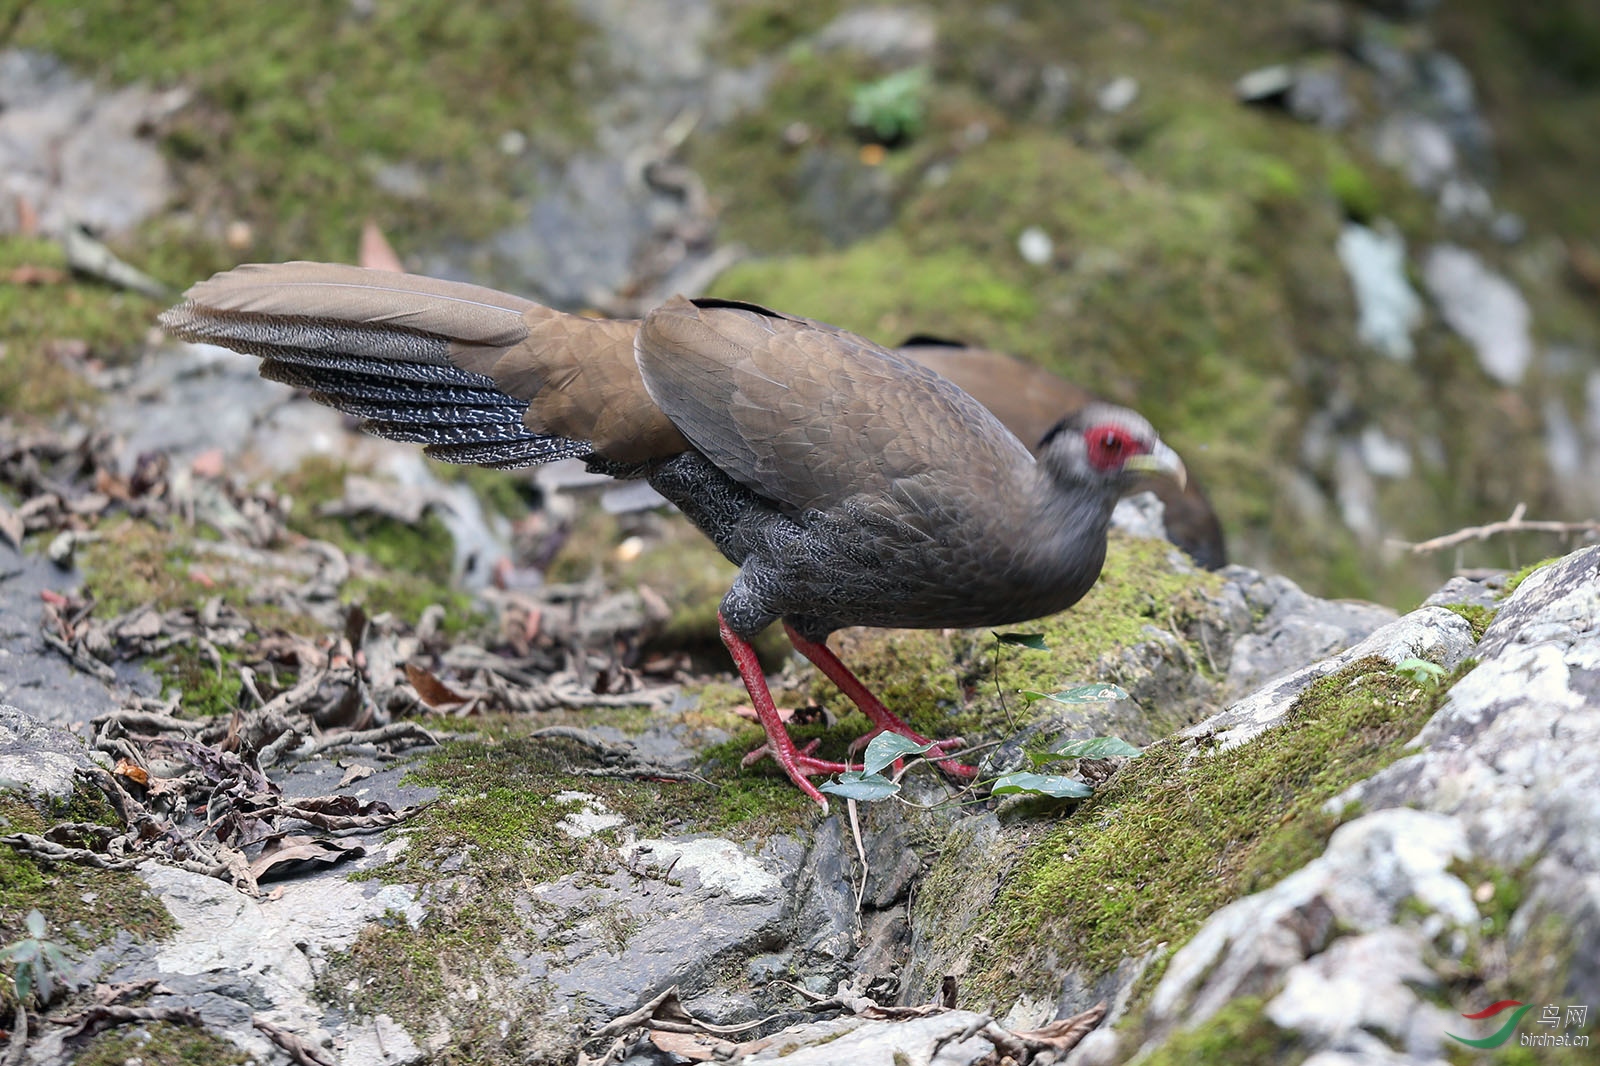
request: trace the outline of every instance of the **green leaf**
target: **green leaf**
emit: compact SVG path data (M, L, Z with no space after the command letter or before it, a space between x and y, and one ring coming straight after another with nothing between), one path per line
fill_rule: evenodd
M1066 776L1044 775L1023 771L1007 773L997 780L991 790L996 795L1023 793L1058 798L1085 798L1093 794L1092 788L1080 781Z
M819 791L849 799L872 801L888 798L900 792L900 785L877 774L866 774L859 771L850 771L837 775L836 779L819 785Z
M45 918L39 910L33 908L25 918L26 928L33 938L40 939L44 937L46 930Z
M31 966L20 966L13 979L19 1001L24 1004L31 1002L32 986Z
M1420 686L1430 686L1437 682L1446 672L1444 667L1423 659L1411 657L1394 664L1396 672L1408 678Z
M1092 703L1116 702L1129 699L1128 693L1117 685L1105 683L1074 686L1054 693L1045 693L1029 690L1020 690L1028 703L1041 699L1046 699L1056 702L1070 705Z
M1047 753L1057 758L1081 758L1136 757L1141 754L1141 749L1115 737L1096 737L1082 740L1064 740L1051 747Z
M919 744L902 735L889 732L883 732L874 737L869 743L864 754L864 775L876 775L897 760L912 755L924 754L935 746L933 741Z
M1006 645L1021 646L1037 650L1049 650L1041 633L994 633L998 642Z

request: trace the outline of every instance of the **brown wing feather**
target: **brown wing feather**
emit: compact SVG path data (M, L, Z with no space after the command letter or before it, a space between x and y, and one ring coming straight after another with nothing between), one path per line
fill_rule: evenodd
M753 308L699 306L678 298L649 314L640 330L636 357L653 399L698 449L741 483L797 512L837 507L849 499L913 516L915 501L937 485L987 484L998 494L1022 490L1021 481L1033 468L1026 449L987 409L943 378L862 338L829 326Z
M316 337L324 345L387 360L445 363L489 378L505 393L530 404L523 422L532 430L590 443L596 454L625 463L680 453L689 444L646 393L632 352L638 321L602 321L566 314L516 296L470 284L327 263L295 262L241 266L193 286L186 294L186 303L169 311L162 321L177 334L253 350L253 344L229 338L228 318L254 320L251 338L258 343L300 344L308 335L294 324L328 326L333 335ZM406 343L417 334L445 339L447 346Z

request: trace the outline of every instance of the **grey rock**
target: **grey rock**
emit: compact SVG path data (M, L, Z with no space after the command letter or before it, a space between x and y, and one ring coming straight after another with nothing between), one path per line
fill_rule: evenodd
M1139 83L1133 78L1124 74L1103 85L1096 95L1096 100L1100 108L1107 113L1116 114L1125 110L1134 103L1139 94L1140 88Z
M148 131L153 123L185 104L186 91L155 92L135 86L106 93L66 70L58 61L35 53L7 51L0 55L0 182L0 232L16 231L16 202L25 200L36 213L40 232L57 237L78 223L102 234L124 233L165 206L174 190L166 162Z
M630 278L634 260L650 230L649 193L622 161L600 153L579 155L556 170L537 163L531 182L543 191L530 207L524 223L502 232L493 242L493 276L516 291L530 293L559 307L583 307L602 302Z
M820 51L849 50L890 65L906 65L929 61L938 44L938 23L931 13L921 8L905 6L884 6L848 10L833 19L814 36L813 44Z
M1455 245L1441 244L1430 249L1423 262L1424 282L1447 324L1473 346L1484 371L1502 385L1518 385L1522 380L1534 356L1529 306L1521 294L1508 280L1485 265L1475 253Z
M468 589L483 588L489 581L494 563L510 554L510 530L505 520L488 514L473 491L465 483L440 481L417 448L355 431L339 413L313 401L294 397L290 388L259 378L257 361L214 346L181 344L158 350L116 376L96 414L101 426L120 437L119 464L130 471L141 453L157 451L169 454L181 491L201 491L186 480L188 463L200 452L217 447L244 469L263 466L279 472L296 469L309 457L335 455L355 469L370 469L382 485L433 509L453 536L455 577ZM209 413L205 419L192 417L200 409Z
M541 1022L556 1030L604 1022L675 984L688 996L705 995L718 962L730 956L756 953L782 944L789 920L794 878L803 852L793 840L778 837L756 853L720 838L638 840L618 850L628 868L655 872L642 879L626 867L605 875L578 874L533 887L530 894L537 905L525 919L542 932L545 947L520 963L527 975L548 987L548 1000ZM620 941L615 932L619 916L634 930Z
M1250 691L1270 680L1323 657L1344 650L1396 618L1394 610L1361 601L1324 600L1309 596L1287 577L1263 575L1243 567L1230 567L1222 572L1240 590L1250 610L1262 615L1253 632L1242 635L1233 645L1227 684L1228 691L1238 694Z
M1410 476L1412 468L1412 458L1410 450L1405 443L1390 436L1375 424L1363 428L1359 441L1361 457L1368 471L1377 477L1400 479Z
M1435 109L1447 115L1458 117L1475 116L1477 111L1476 95L1472 75L1459 60L1445 52L1431 51L1420 56L1417 62L1417 70L1422 89Z
M1399 111L1386 118L1376 132L1375 150L1380 159L1400 169L1417 188L1428 190L1436 189L1457 170L1459 163L1457 148L1447 129L1438 122L1418 114Z
M1162 1038L1174 1028L1199 1024L1238 996L1281 987L1267 1009L1278 1024L1298 1029L1309 1047L1334 1046L1373 1026L1421 1051L1436 1049L1449 1014L1422 1001L1413 985L1431 973L1421 960L1432 929L1393 925L1403 905L1419 905L1461 926L1476 922L1478 916L1468 887L1448 871L1452 862L1469 854L1465 832L1457 819L1418 811L1395 809L1368 814L1335 830L1324 855L1270 889L1235 902L1217 912L1173 958L1150 1000L1152 1029Z
M1240 994L1270 994L1265 1014L1322 1062L1434 1062L1445 1050L1445 1033L1461 1024L1457 1016L1428 1001L1427 992L1451 981L1481 928L1472 890L1456 873L1460 861L1484 862L1519 874L1523 896L1504 936L1510 972L1564 972L1565 984L1529 994L1592 1004L1600 993L1600 808L1592 800L1600 786L1600 766L1593 758L1600 735L1600 550L1599 546L1580 550L1533 574L1506 600L1475 652L1481 663L1453 685L1442 707L1411 744L1417 751L1330 801L1329 808L1371 811L1335 830L1323 855L1270 889L1225 906L1176 954L1151 998L1146 1048L1158 1044L1176 1028L1197 1024ZM1559 961L1534 931L1554 920L1564 932ZM1237 707L1207 725L1213 737L1226 735ZM1387 628L1415 628L1436 608L1424 608ZM1436 598L1473 595L1459 586L1440 590ZM1379 632L1372 640L1393 643L1399 632Z
M95 766L82 740L72 734L37 721L16 707L0 703L0 792L13 792L49 802L65 801L73 795L78 771L91 769Z
M1030 226L1021 232L1017 244L1019 255L1030 265L1043 266L1051 262L1055 254L1055 246L1053 241L1043 229L1037 226Z
M1422 606L1448 606L1454 604L1498 608L1501 597L1498 580L1486 579L1481 580L1456 575L1423 601Z
M1382 224L1375 228L1349 222L1342 230L1337 245L1337 254L1351 282L1358 310L1357 334L1362 341L1382 354L1397 360L1409 361L1415 352L1411 334L1421 325L1424 315L1423 304L1407 277L1404 239L1391 224Z
M893 218L893 186L891 177L883 167L872 167L861 163L853 151L833 150L813 147L807 149L795 171L795 181L799 193L801 213L830 243L842 247L884 228Z
M1335 482L1335 499L1343 522L1366 546L1375 544L1384 530L1378 512L1377 484L1363 457L1360 445L1353 441L1340 441L1334 453L1333 475Z
M1491 224L1490 231L1494 238L1504 244L1517 244L1526 236L1527 226L1521 216L1513 212L1503 211L1496 214Z
M1286 103L1291 114L1302 121L1313 123L1326 129L1338 129L1347 125L1355 115L1355 104L1346 87L1341 73L1336 67L1310 66L1299 69L1288 91Z
M36 552L18 553L10 544L0 540L0 701L12 705L36 722L58 727L87 722L94 717L121 707L120 687L145 695L155 695L161 688L156 678L141 666L115 663L118 685L112 686L75 668L63 657L43 643L39 633L41 614L40 595L42 591L67 592L81 583L81 574L60 568Z
M159 974L172 995L155 997L155 1005L188 1006L199 1011L207 1027L262 1062L275 1062L276 1049L250 1022L258 1015L316 1044L331 1046L337 1038L346 1042L340 1061L348 1066L377 1066L418 1060L421 1050L391 1024L383 1042L367 1032L382 1023L363 1021L348 1034L328 1027L323 1008L313 996L317 970L329 954L347 948L366 925L390 911L404 914L415 925L425 913L412 891L404 886L350 881L340 872L282 882L277 898L251 899L218 879L148 862L137 871L175 919L179 931L162 943L104 948L94 956L111 982ZM382 860L383 847L360 865L366 867Z
M1332 129L1340 128L1349 122L1354 113L1354 105L1344 85L1343 77L1336 67L1320 65L1295 66L1281 64L1250 71L1235 82L1235 94L1244 103L1281 104L1297 119Z
M910 1061L935 1066L971 1066L989 1057L996 1050L988 1041L975 1037L959 1039L970 1028L981 1027L988 1017L968 1011L951 1012L901 1021L871 1021L859 1018L844 1018L787 1029L769 1039L766 1048L742 1060L751 1066L769 1063L790 1066L838 1066L843 1062L855 1066L899 1066Z
M1255 103L1281 99L1295 83L1294 69L1285 63L1249 71L1237 79L1234 85L1235 94L1242 102Z
M1216 716L1180 732L1180 736L1195 739L1204 738L1228 748L1244 743L1281 721L1303 689L1316 680L1368 657L1379 657L1394 664L1416 656L1451 670L1475 650L1469 623L1455 613L1439 607L1423 607L1381 627L1343 652L1276 678Z
M1152 492L1142 492L1119 500L1114 508L1111 522L1113 527L1134 536L1150 539L1167 539L1164 523L1164 505Z

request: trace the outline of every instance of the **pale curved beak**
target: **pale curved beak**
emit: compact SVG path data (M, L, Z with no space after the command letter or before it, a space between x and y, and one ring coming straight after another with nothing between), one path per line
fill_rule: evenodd
M1162 442L1157 441L1150 453L1133 456L1125 462L1124 468L1131 471L1167 476L1175 480L1181 490L1187 486L1187 473L1184 463L1173 450Z

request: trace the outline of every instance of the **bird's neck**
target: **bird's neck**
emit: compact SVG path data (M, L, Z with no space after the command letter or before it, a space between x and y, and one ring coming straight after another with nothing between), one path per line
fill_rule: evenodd
M1056 478L1040 464L1036 469L1029 516L1025 568L1040 581L1061 588L1070 599L1062 607L1069 606L1089 590L1097 579L1105 559L1107 534L1115 498L1102 483Z

